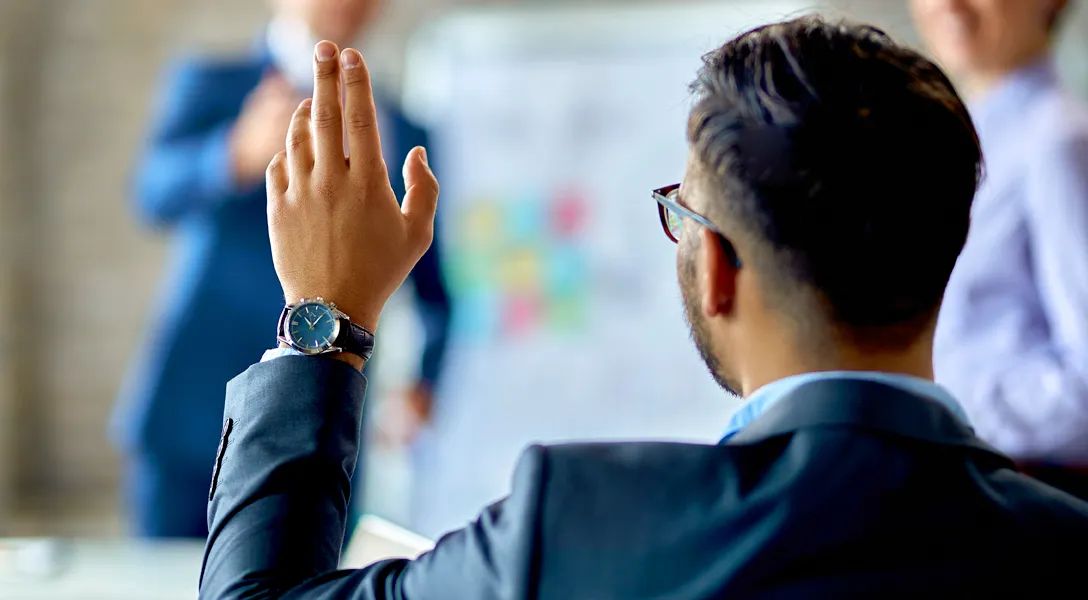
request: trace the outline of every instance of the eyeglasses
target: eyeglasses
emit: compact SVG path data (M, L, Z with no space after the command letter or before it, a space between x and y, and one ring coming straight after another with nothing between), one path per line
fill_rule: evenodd
M735 268L741 268L742 264L733 245L709 220L685 207L679 203L679 193L681 184L674 184L653 191L652 195L658 204L659 217L666 236L673 242L677 244L683 231L683 219L687 218L693 221L715 233L720 241L724 252Z

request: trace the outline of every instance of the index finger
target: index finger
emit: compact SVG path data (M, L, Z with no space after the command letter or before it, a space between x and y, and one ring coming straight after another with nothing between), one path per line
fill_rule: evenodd
M341 55L344 70L345 98L345 116L349 151L352 170L361 169L380 162L382 158L380 137L378 132L376 111L369 72L358 50L348 48Z

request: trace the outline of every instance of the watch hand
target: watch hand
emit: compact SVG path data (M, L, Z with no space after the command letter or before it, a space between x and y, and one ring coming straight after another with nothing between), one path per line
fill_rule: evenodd
M313 330L314 328L314 323L312 323L305 317L302 318L306 321L306 322L310 330Z
M323 313L313 322L312 327L317 325L326 315L327 317L327 313Z

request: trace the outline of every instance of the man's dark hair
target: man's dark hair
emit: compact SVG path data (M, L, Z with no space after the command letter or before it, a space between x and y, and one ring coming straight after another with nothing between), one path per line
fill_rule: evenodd
M794 312L801 321L812 319L811 302L802 306L794 298L817 298L825 321L849 334L889 343L889 333L899 330L902 343L910 343L934 317L954 265L966 240L972 203L980 178L982 157L978 138L967 110L943 71L920 54L892 41L884 32L870 26L831 22L812 16L751 30L704 57L704 66L692 87L697 101L690 117L688 136L708 190L714 190L707 213L752 256L741 256L769 279L771 301Z

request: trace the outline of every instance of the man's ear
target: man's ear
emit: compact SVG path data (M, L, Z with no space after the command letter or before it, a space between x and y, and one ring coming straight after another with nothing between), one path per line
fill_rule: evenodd
M702 255L702 265L703 291L702 306L704 314L707 318L729 315L733 310L736 293L737 278L739 271L727 257L717 234L706 228L700 228L701 243L699 251Z

